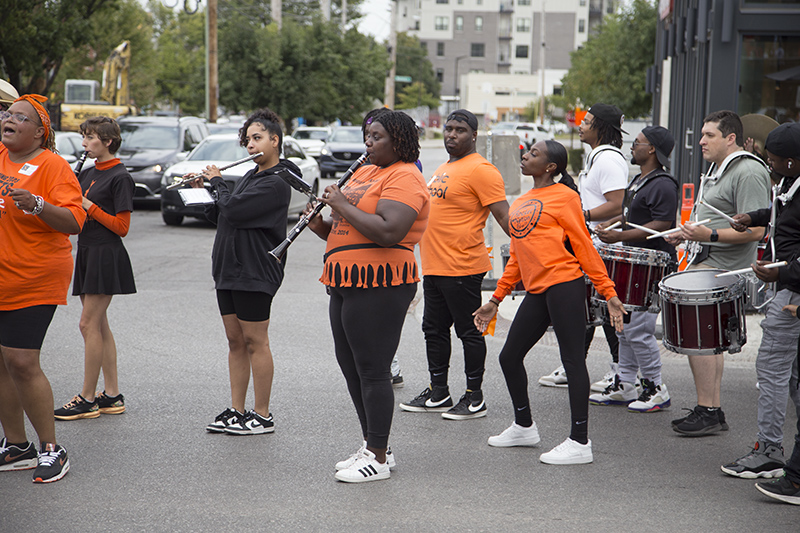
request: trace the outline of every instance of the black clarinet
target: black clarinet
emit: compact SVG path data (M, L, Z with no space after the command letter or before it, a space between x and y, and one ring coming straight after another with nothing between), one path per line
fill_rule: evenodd
M85 162L87 158L88 152L84 151L78 161L74 170L74 171L77 177L79 175Z
M273 257L280 263L286 251L291 244L308 225L310 221L320 213L325 206L323 202L317 202L310 213L302 215L295 226L290 230L285 240L269 253ZM337 182L336 185L341 189L352 176L357 169L367 161L368 155L365 153L356 160Z

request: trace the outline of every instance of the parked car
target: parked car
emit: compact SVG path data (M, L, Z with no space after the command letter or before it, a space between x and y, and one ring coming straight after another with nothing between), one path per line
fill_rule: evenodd
M221 166L248 156L247 150L239 145L239 135L228 133L208 136L183 161L172 166L163 173L161 201L162 218L167 225L180 225L186 216L204 219L204 209L202 205L185 206L177 189L166 190L167 186L181 179L186 173L198 173L211 164ZM301 169L303 181L310 185L315 196L319 192L320 172L317 162L306 154L296 140L289 136L284 136L282 157L295 163ZM255 163L247 162L221 172L231 191L238 180L254 167ZM290 215L300 214L308 201L308 197L292 188L289 210ZM210 184L206 182L206 187L210 189Z
M292 131L292 136L300 145L305 150L306 154L315 158L319 158L321 150L328 138L331 132L330 128L326 127L317 127L301 126Z
M136 185L134 200L141 201L156 202L160 201L162 177L165 169L184 159L190 151L198 145L209 133L205 120L195 117L157 117L137 116L118 119L122 137L122 143L117 155L126 166Z
M490 130L494 134L516 134L524 145L526 149L530 149L532 145L541 140L551 140L555 137L546 127L536 123L528 122L499 122Z
M363 134L360 127L354 126L344 126L334 130L321 150L319 160L320 171L323 179L334 177L336 172L345 172L366 150Z
M83 153L82 140L82 134L75 132L54 131L55 137L56 149L61 156L67 161L75 171L79 160ZM94 166L94 159L87 159L81 168L84 169Z

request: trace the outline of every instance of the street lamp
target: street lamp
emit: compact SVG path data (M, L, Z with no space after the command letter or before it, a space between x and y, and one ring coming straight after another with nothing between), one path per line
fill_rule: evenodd
M457 107L460 99L459 94L459 86L458 67L459 61L468 57L467 55L463 55L455 58L454 67L455 78L454 83L454 88L455 86L454 92L456 104Z

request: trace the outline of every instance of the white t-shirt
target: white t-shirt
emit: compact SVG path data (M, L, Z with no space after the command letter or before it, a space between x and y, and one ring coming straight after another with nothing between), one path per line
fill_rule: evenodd
M616 190L623 190L627 187L629 171L625 157L620 150L610 145L599 145L589 153L584 171L581 172L579 177L581 202L583 210L590 210L607 202L604 194ZM592 220L590 224L592 228L605 220Z

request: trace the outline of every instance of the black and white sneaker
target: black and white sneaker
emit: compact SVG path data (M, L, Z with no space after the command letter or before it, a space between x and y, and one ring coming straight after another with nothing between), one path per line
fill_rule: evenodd
M38 454L34 445L30 442L24 447L9 444L5 437L0 442L0 471L5 471L22 470L36 468L38 464Z
M487 413L487 408L483 398L482 391L478 390L473 391L467 390L456 405L442 414L442 418L453 420L463 420L484 417Z
M236 422L226 427L224 432L235 435L254 435L274 432L274 421L271 412L267 418L263 417L251 409Z
M362 457L363 453L366 449L366 441L363 441L361 447L356 452L346 459L336 463L335 470L338 471L346 469L351 467ZM391 448L392 447L388 447L386 453L386 463L392 471L396 466L396 460Z
M400 409L409 412L441 412L446 411L452 407L453 403L447 387L435 387L429 386L421 393L411 401L399 404Z
M382 464L377 461L374 454L365 448L358 458L347 468L339 470L335 473L335 478L340 481L351 483L356 483L374 481L390 478L390 468L388 462Z
M240 418L244 417L245 415L237 410L232 408L228 408L216 417L214 421L206 426L206 431L213 433L224 433L226 428L231 425L238 422Z
M38 455L38 465L33 475L33 483L48 483L58 481L66 475L70 468L69 462L66 450L62 446L51 443L45 443L41 451Z

